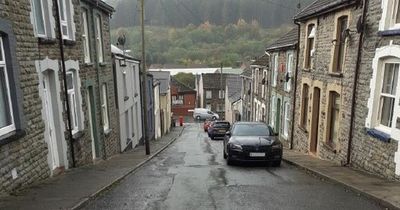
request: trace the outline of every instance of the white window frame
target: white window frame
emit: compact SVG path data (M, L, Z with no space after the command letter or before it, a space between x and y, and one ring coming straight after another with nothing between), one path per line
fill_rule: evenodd
M290 105L289 101L285 101L284 104L283 109L284 107L284 114L283 127L282 125L283 129L283 135L286 139L288 137L289 133L290 116L289 109L290 111Z
M79 116L78 118L79 112L79 106L76 89L77 89L76 84L76 75L74 71L68 71L67 74L67 78L70 74L72 78L72 89L68 89L67 91L68 97L69 106L71 115L70 114L71 120L72 132L73 134L78 132L79 130Z
M379 23L379 30L382 31L389 30L393 30L400 29L400 23L396 23L396 16L399 11L398 10L398 6L395 6L399 4L400 4L400 0L382 0L381 2L381 6L382 12L381 19Z
M393 139L400 141L400 130L396 126L397 118L400 118L400 107L399 103L400 99L400 76L399 74L394 105L392 126L390 127L384 126L379 123L378 119L380 104L380 95L382 89L383 75L383 69L386 63L400 63L400 45L389 45L376 49L376 53L372 65L373 69L373 73L372 78L370 82L370 97L368 100L368 114L366 120L365 126L368 128L373 128L383 132L389 135Z
M39 37L47 37L47 27L46 29L47 22L45 18L45 12L43 4L47 2L42 2L47 0L31 0L31 4L33 15L33 19L35 34ZM40 18L43 23L44 31L43 35L38 32L38 18ZM36 11L36 7L35 3L36 3L39 2L40 4L41 9L42 13L40 14L37 13L40 11ZM39 16L41 17L38 17Z
M84 61L85 63L89 63L91 62L90 45L89 38L88 21L88 13L86 9L82 9L82 13L81 13L83 29L82 32L83 44L84 50L83 48L84 54Z
M286 92L290 92L291 90L292 75L294 59L293 52L288 52L286 56L286 73L287 75L288 73L289 79L287 82L285 77L285 83L284 88ZM286 75L285 76L286 78Z
M272 72L272 84L270 84L274 87L278 86L277 85L278 72L279 68L279 56L278 54L274 54L274 58L273 56L274 62L273 61L274 65L274 68Z
M206 105L206 109L211 110L212 106L210 103L207 103Z
M219 99L224 99L225 97L225 91L221 90L219 90Z
M70 30L68 22L70 21L68 15L69 7L67 7L67 2L65 2L70 0L58 0L59 4L60 20L60 25L63 39L70 39ZM66 29L66 35L63 29L64 26ZM64 20L63 18L62 16L64 16ZM61 9L63 8L64 10Z
M103 42L102 37L102 28L101 26L102 22L100 14L98 14L95 16L96 32L96 38L97 54L98 62L100 63L104 62Z
M212 99L212 91L208 90L206 90L206 99Z
M270 124L273 129L275 129L276 125L275 126L276 120L277 104L276 105L277 99L276 95L272 96L271 105L271 113Z
M0 60L0 67L2 67L4 71L5 78L5 84L6 92L7 96L6 97L8 100L8 104L10 112L11 122L11 124L6 126L2 128L0 128L0 136L4 135L13 131L16 129L14 118L13 108L12 105L10 88L9 83L9 79L7 70L6 65L6 57L3 43L3 39L0 35L0 45L2 57L3 60Z
M103 130L105 131L109 130L110 126L109 121L109 113L108 100L107 85L108 84L104 83L102 85L102 96L101 107L103 123Z

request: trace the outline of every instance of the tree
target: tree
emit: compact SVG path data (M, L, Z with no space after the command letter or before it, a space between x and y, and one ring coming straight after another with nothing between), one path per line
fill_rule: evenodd
M181 72L177 74L174 77L176 80L193 89L195 88L195 75L194 75L191 73L185 73Z

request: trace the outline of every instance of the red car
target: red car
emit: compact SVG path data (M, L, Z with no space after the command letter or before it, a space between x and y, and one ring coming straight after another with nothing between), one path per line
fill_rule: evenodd
M214 120L205 120L205 122L203 124L204 132L207 132L208 130L208 129L213 121Z

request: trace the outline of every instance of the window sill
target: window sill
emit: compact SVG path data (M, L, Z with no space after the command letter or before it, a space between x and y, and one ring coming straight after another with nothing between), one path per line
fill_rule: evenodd
M94 66L94 63L84 63L85 68L86 67L90 67Z
M1 136L0 137L0 146L5 145L12 142L17 140L25 136L26 134L27 133L23 130L15 130L13 131L8 133Z
M303 68L302 71L307 72L311 72L311 68Z
M82 131L78 131L74 132L73 130L72 137L74 140L77 140L84 136L84 132Z
M391 139L390 134L388 134L384 132L377 129L367 129L367 134L374 138L378 140L386 143L390 143L391 141Z
M101 62L100 61L99 66L103 67L107 66L108 63L106 62Z
M387 29L389 30L379 31L378 34L380 36L393 36L400 35L400 29Z
M63 44L67 46L74 46L76 43L76 41L71 40L63 39Z
M104 132L105 136L109 136L109 135L112 131L112 129L108 128L109 129L105 129Z
M327 149L335 154L337 154L337 151L333 145L329 143L323 142L323 146Z
M308 134L308 131L304 128L301 126L299 126L299 129L305 133Z
M50 44L48 45L52 44L56 44L57 40L56 42L56 39L52 38L47 38L49 37L43 38L45 37L39 37L38 40L39 44Z
M340 78L344 76L343 75L342 73L334 72L328 72L328 76L329 75L333 77L336 77Z

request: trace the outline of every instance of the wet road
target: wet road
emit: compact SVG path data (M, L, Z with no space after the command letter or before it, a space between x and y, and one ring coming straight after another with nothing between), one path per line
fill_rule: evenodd
M180 138L166 150L146 164L135 173L130 175L110 190L88 204L84 209L197 209L314 209L335 209L339 210L346 209L357 210L378 209L382 208L366 198L358 195L352 191L348 191L342 186L322 180L292 166L284 163L279 168L267 167L260 165L246 166L227 166L222 155L222 141L211 141L202 130L200 124L191 124L186 127L184 132Z

